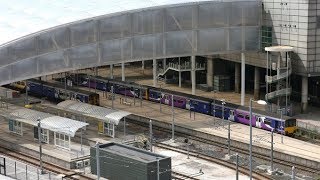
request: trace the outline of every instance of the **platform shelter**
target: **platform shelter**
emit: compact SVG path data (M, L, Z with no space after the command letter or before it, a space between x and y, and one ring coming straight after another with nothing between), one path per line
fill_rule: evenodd
M39 139L38 128L39 126L41 132L40 134L42 142L49 144L50 142L51 135L50 131L53 132L53 139L54 145L60 147L64 149L70 150L71 138L75 136L76 132L80 129L90 124L78 121L63 117L53 115L29 109L24 108L20 108L15 110L5 117L9 120L9 131L16 134L23 136L23 132L29 130L23 126L33 126L33 130L34 130L33 134L35 139Z
M80 102L71 100L67 100L58 104L57 106L64 109L83 114L83 115L95 118L99 120L98 125L98 132L109 136L114 138L115 136L115 125L116 127L123 118L124 122L126 117L132 113L129 112L117 110L109 108L92 105L85 103Z

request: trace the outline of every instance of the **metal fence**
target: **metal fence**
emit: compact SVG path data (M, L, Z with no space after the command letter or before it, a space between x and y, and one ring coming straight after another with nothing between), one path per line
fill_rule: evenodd
M302 128L315 133L320 133L320 127L309 123L307 122L305 122L297 121L297 126L300 128Z
M165 58L170 57L198 55L208 55L232 52L249 51L258 51L260 46L261 1L236 1L230 0L226 1L213 1L155 7L97 17L64 25L30 35L0 47L0 85L24 79L76 69L112 64L123 62Z
M7 157L1 157L0 160L1 165L3 165L6 167L3 169L2 167L1 172L1 174L15 179L22 180L58 180L62 179L62 177L58 175L51 172L47 172L43 174L41 174L41 170L37 167L20 162Z

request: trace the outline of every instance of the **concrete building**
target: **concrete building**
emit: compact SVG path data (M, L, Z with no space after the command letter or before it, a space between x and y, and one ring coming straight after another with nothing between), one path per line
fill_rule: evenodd
M270 106L269 110L274 111L285 108L286 113L291 112L290 103L292 99L300 100L302 112L306 111L309 98L312 103L320 102L318 93L320 64L317 60L319 51L317 41L319 22L317 15L320 2L313 0L291 0L286 2L281 0L205 1L185 0L178 4L173 4L169 1L158 1L154 3L136 0L132 1L124 0L120 2L114 0L107 3L85 1L78 4L67 3L62 5L52 3L51 9L43 10L48 5L39 3L34 9L39 9L37 16L31 16L26 24L20 23L20 18L7 18L0 23L2 30L11 35L1 40L0 53L0 85L29 78L84 68L109 65L112 70L114 64L121 63L122 71L122 80L125 80L124 63L138 61L152 60L153 67L153 85L157 86L158 75L166 79L170 72L180 87L183 79L190 81L192 94L195 94L196 84L206 80L205 84L210 87L215 86L215 76L226 75L235 82L231 87L237 92L241 92L241 104L244 104L245 91L254 92L255 98L267 99ZM292 46L292 53L280 53L270 52L269 56L263 49L267 46ZM40 18L42 22L37 22L32 26L28 25L34 21L35 17ZM19 12L24 17L29 17L31 13ZM205 69L207 78L199 78ZM13 27L6 24L16 24L16 31L12 31ZM61 7L67 7L70 11L61 11ZM43 14L44 11L52 12L52 15ZM59 23L51 19L60 19Z

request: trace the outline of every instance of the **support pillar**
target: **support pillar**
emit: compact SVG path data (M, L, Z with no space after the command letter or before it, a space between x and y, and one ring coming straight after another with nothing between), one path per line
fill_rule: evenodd
M156 59L153 59L153 86L156 87L157 85L157 63Z
M301 83L302 87L301 85L302 90L301 95L302 95L301 98L301 111L302 113L306 113L308 104L308 78L307 76L303 76L302 79L302 85Z
M244 106L245 96L245 54L243 53L241 53L241 105Z
M240 65L239 63L235 63L235 91L236 93L240 93L240 76L241 78L240 73Z
M167 70L166 69L166 65L167 67L166 63L166 59L164 57L163 62L163 71ZM165 79L165 83L166 81L166 75L164 77Z
M142 67L141 67L143 71L145 68L145 63L143 59L142 61Z
M261 98L259 98L260 96L260 90L259 92L260 88L260 72L259 67L255 67L254 74L254 99L257 100Z
M110 79L111 79L115 78L113 76L113 64L111 64L110 67Z
M209 57L207 57L207 85L208 87L212 87L213 85L213 60L211 56Z
M192 91L192 95L195 95L196 85L196 80L195 65L195 56L191 56L191 75Z
M181 71L179 71L179 86L181 89Z
M125 64L126 63L122 62L122 81L125 81Z

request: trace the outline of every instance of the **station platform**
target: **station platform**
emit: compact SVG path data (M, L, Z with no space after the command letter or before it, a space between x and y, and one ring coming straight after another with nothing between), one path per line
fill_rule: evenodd
M111 141L118 142L124 142L127 140L135 138L129 136L123 137L123 134L118 134L116 138L112 138L102 134L97 134L97 127L88 125L83 131L78 130L74 137L70 137L70 149L63 148L54 144L54 135L52 131L49 131L49 143L42 143L43 160L49 162L59 165L63 167L72 169L76 169L75 163L90 158L90 147L95 145L96 142L103 143L107 143ZM9 131L9 123L7 118L9 114L13 111L17 109L21 109L23 107L10 104L6 103L6 106L0 108L0 146L6 148L26 154L35 157L39 157L39 144L38 140L34 138L34 131L33 126L22 123L22 135Z
M174 120L176 125L182 126L193 130L210 134L221 137L226 138L228 134L228 121L220 119L207 115L192 112L190 116L190 111L176 108L174 108ZM274 134L274 152L279 152L290 155L294 157L298 157L312 161L318 162L318 166L320 163L320 146L278 134ZM133 98L127 97L127 101L132 105L120 104L120 95L116 95L116 99L114 101L114 108L127 111L140 116L170 123L172 122L172 111L171 107L163 104L161 106L162 111L160 113L160 105L161 104L143 100L141 108L140 105L140 100L136 100L136 104L133 103ZM249 126L237 123L231 123L231 139L234 140L249 144ZM271 137L270 132L256 128L253 128L253 146L260 147L267 149L270 149L270 141ZM103 106L111 107L112 101L102 97L100 103ZM281 136L283 139L283 143L281 143Z

